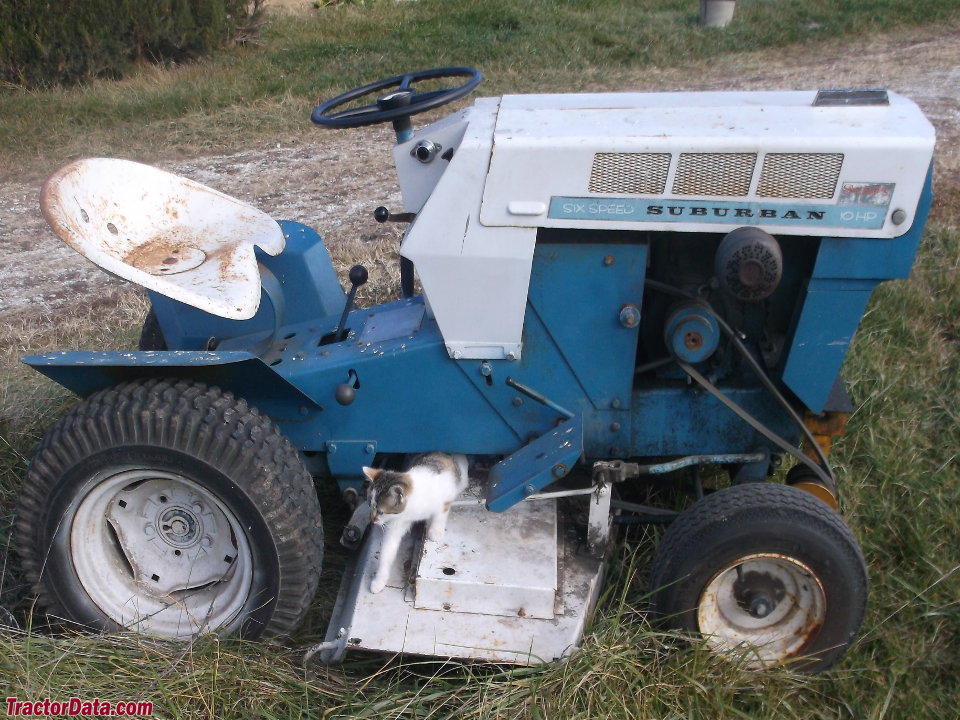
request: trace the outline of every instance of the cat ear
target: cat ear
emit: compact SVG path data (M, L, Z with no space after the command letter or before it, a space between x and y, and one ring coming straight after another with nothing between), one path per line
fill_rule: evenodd
M362 469L363 474L371 481L376 481L379 476L383 471L382 469L377 469L364 466Z
M390 487L390 495L394 502L395 507L402 507L405 500L404 488L399 483Z

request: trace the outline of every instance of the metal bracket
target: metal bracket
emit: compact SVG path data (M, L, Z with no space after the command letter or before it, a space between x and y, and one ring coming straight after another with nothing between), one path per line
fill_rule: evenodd
M489 510L499 512L506 510L554 481L566 476L578 461L583 451L583 419L578 415L563 422L553 429L499 462L490 471L486 505Z
M375 440L345 440L336 439L327 441L325 445L327 462L330 472L334 476L350 476L362 478L361 468L365 465L371 465L376 455L377 444Z
M611 482L596 471L597 462L594 466L595 471L594 478L595 488L589 503L587 540L590 553L595 557L600 557L604 554L608 544L612 523L610 511L612 495Z
M635 463L630 463L619 460L612 460L610 461L599 461L594 463L592 470L592 478L595 485L599 486L604 484L608 485L614 483L622 482L640 476L640 466Z
M302 660L302 665L306 668L314 656L319 653L335 651L335 657L340 658L345 651L347 640L347 636L346 629L341 627L338 631L334 640L319 643L309 648L304 654Z
M356 549L359 545L362 539L363 535L370 523L371 510L368 502L365 500L357 505L349 521L343 530L340 540L340 544L345 548L352 550Z

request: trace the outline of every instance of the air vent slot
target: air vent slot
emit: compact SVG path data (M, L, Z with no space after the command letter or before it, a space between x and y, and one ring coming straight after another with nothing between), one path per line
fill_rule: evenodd
M671 159L671 153L595 153L588 188L591 193L635 194L661 194L664 190Z
M756 153L682 153L679 159L673 186L673 193L677 195L712 196L744 196L748 193L757 158Z
M843 153L773 153L765 155L756 194L761 197L786 198L832 198L838 181L844 157Z

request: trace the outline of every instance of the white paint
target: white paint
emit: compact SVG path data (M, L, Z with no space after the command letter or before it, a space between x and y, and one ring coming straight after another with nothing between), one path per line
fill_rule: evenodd
M261 289L254 249L255 245L274 256L283 250L285 240L278 224L267 215L248 204L193 181L149 166L120 159L94 158L73 162L57 171L45 184L40 199L45 219L62 240L107 272L208 312L231 319L249 319L259 308Z
M528 283L538 227L726 233L739 224L739 210L708 209L709 203L755 203L758 207L741 221L779 235L892 238L909 230L932 158L934 129L913 102L891 91L889 106L813 107L815 91L800 92L714 92L504 96L479 100L471 107L423 129L394 151L406 211L418 213L403 242L401 253L413 261L451 357L458 359L519 358ZM771 153L842 154L843 160L833 197L815 199L760 196L757 191L765 156ZM744 194L705 196L671 193L681 153L755 153L756 163ZM671 158L661 194L590 193L590 176L596 153L657 153ZM843 185L889 185L889 203L875 209L860 205L839 211L847 201ZM552 197L601 201L607 210L596 217L547 217ZM409 154L419 140L439 142L453 157L423 165ZM643 199L663 200L659 214L637 212ZM824 206L834 211L837 226L817 225ZM735 215L737 222L710 222L723 211ZM903 210L906 220L896 225L891 219L894 210ZM878 228L842 227L843 222L871 224Z

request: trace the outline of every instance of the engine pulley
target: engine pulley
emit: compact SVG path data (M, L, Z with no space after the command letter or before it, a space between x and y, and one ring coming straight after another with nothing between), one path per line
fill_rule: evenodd
M664 339L669 352L678 360L688 363L699 363L709 358L717 349L720 337L719 326L711 311L703 305L691 302L679 306L670 313L664 327Z
M744 302L756 302L767 298L776 290L782 277L783 265L782 251L776 239L768 233L756 227L742 227L728 233L721 242L714 259L714 271L723 291Z

